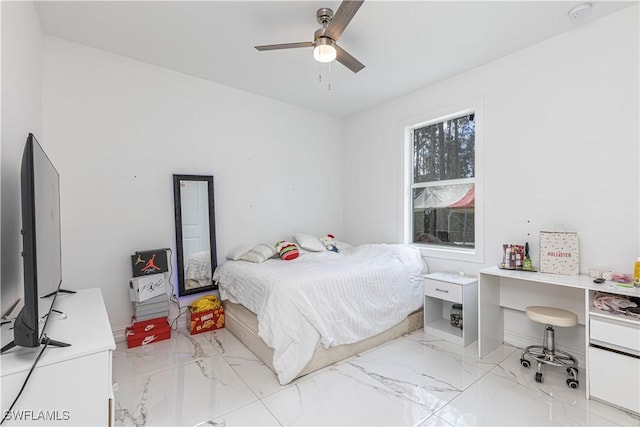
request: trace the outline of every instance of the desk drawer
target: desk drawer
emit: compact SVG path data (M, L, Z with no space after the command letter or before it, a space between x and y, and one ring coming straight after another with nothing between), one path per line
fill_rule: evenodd
M457 303L462 303L462 287L461 285L445 282L429 279L425 279L424 284L424 293L429 296Z
M640 348L640 325L636 324L617 322L613 319L603 319L591 317L590 322L590 338L599 342L612 344L618 347L629 349L636 351Z
M589 368L588 373L590 381L590 396L594 397L640 414L640 389L637 384L640 376L640 359L635 357L589 346Z

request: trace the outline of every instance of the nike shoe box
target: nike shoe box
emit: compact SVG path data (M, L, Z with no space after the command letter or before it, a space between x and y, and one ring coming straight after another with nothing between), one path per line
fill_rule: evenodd
M126 328L126 336L128 348L143 346L156 342L166 340L171 337L171 327L166 316L142 321L134 321L131 326Z

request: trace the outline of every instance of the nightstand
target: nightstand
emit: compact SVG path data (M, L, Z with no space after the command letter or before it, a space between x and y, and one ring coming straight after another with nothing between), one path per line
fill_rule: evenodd
M477 340L478 336L477 320L478 316L477 295L477 279L469 276L462 276L457 273L443 272L437 272L426 275L424 281L424 332L434 335L461 346L466 346ZM450 315L453 304L462 304L462 328L451 325L451 319Z

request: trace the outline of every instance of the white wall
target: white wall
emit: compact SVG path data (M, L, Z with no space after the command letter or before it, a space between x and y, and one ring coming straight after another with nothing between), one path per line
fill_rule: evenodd
M427 260L431 271L454 270L474 274L481 268L499 263L502 243L530 242L536 264L539 230L552 230L562 223L568 230L579 232L581 272L587 272L590 266L609 266L620 272L631 272L634 260L640 255L639 226L639 43L638 6L633 6L524 50L438 83L351 117L345 124L345 170L349 179L344 182L345 238L354 243L373 241L402 242L402 123L412 118L478 98L484 101L484 263L465 263L431 258Z
M41 107L42 89L42 33L33 2L10 2L2 1L1 6L1 44L2 60L1 95L2 99L1 112L1 242L1 314L5 313L23 294L22 261L20 254L22 243L20 233L21 224L20 191L20 168L22 153L29 132L40 138L42 115Z
M593 265L608 265L626 272L640 251L640 196L638 109L638 6L632 7L505 58L451 78L350 118L343 127L341 121L257 96L53 38L44 38L44 86L41 86L42 36L32 3L2 2L2 309L20 295L19 287L7 290L6 282L21 282L19 226L19 159L27 132L35 132L61 173L63 221L63 272L66 288L102 287L113 328L127 325L132 310L125 293L130 270L128 257L133 251L174 246L172 173L213 174L216 180L216 221L219 261L235 246L290 237L291 232L332 233L354 243L401 240L402 162L401 124L412 118L478 97L484 100L485 258L482 264L428 260L431 270L460 269L470 273L498 261L501 243L528 240L537 246L537 231L562 223L581 234L581 270ZM343 170L326 166L343 164Z
M48 150L61 175L61 192L64 288L102 287L112 327L117 330L129 323L132 312L127 290L131 270L129 256L133 251L175 246L172 179L173 173L214 175L218 262L236 246L292 238L291 234L298 231L322 235L332 232L342 235L342 196L336 189L344 182L342 171L329 168L342 156L342 123L337 119L258 96L51 37L45 37L43 115L43 129Z

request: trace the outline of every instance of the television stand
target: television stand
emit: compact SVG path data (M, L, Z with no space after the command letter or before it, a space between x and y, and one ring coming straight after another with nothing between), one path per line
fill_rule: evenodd
M52 296L56 294L57 293L61 293L74 294L78 291L69 290L61 288L56 291L52 292L41 297L42 299L47 298Z
M68 315L65 320L56 316L47 323L45 334L73 345L44 352L16 406L17 410L52 411L68 411L70 419L66 421L42 420L40 424L45 425L101 426L113 426L112 353L116 347L100 288L81 289L71 298L60 298L56 303L56 308ZM0 358L1 365L0 380L2 391L0 395L0 407L3 411L9 407L22 386L27 375L40 351L36 349L18 348L3 354ZM27 423L9 419L1 426L22 425ZM11 340L9 327L4 326L1 331L7 339L3 344Z

